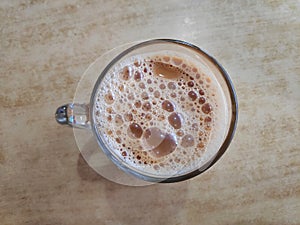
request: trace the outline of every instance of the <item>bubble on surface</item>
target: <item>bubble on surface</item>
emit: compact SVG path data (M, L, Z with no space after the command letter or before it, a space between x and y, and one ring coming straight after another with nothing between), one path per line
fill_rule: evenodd
M139 100L134 103L134 104L136 108L140 108L142 104L140 100Z
M171 90L175 90L176 89L176 85L175 82L169 82L167 85L167 87Z
M204 118L204 122L207 123L208 123L212 122L212 118L209 116L208 116Z
M174 112L168 116L168 120L170 125L173 127L175 128L173 129L180 129L182 125L182 119L180 115L178 113Z
M163 90L164 88L165 90L166 86L165 84L161 84L160 83L159 88Z
M162 58L164 62L169 62L170 61L170 57L168 56L163 56Z
M149 111L151 108L151 104L148 100L147 102L144 102L142 106L142 109L145 111Z
M140 71L136 71L134 74L134 80L138 82L141 81L143 76L141 72Z
M126 81L130 79L132 77L133 71L132 67L130 66L125 66L122 73L121 74L121 78Z
M117 143L121 143L122 142L121 138L118 137L115 139Z
M164 111L173 112L174 110L174 104L168 100L164 100L162 103L162 109L166 110Z
M160 62L154 62L153 67L153 71L155 75L166 79L175 79L179 77L183 74L183 72L180 68L172 66L172 65L166 63Z
M194 86L194 82L192 81L190 81L186 84L190 87L193 87Z
M115 123L118 125L124 124L122 123L124 122L122 116L118 114L115 116Z
M139 137L140 139L143 133L143 130L140 125L136 123L132 123L128 128L127 133L129 137L134 139L136 138L138 139Z
M181 145L182 147L186 147L186 148L194 146L195 143L194 138L192 135L188 134L186 135L182 138Z
M146 87L144 83L142 81L141 83L140 81L139 86L141 89L145 89Z
M182 137L184 135L184 131L182 130L178 130L176 133L177 136Z
M143 138L144 149L147 150L152 150L157 147L161 144L165 137L164 131L163 133L159 128L155 127L151 127L151 128L146 129L144 133Z
M194 101L197 99L197 95L194 91L190 91L189 93L188 91L188 95L191 100Z
M199 101L199 105L200 103L201 105L205 103L206 101L207 100L203 97L200 97L198 101Z
M149 99L149 96L147 92L143 92L141 95L141 97L144 101L145 100Z
M204 90L200 89L199 92L200 95L204 95L205 94Z
M154 156L155 157L159 158L170 154L171 153L176 149L177 145L176 139L173 135L167 134L166 134L164 138L160 144L155 148L150 151L150 154Z
M134 100L135 98L133 93L129 93L127 99L130 100Z
M160 93L157 89L155 92L154 90L154 94L153 92L155 98L159 98L161 94Z
M212 107L211 104L207 103L205 103L201 108L202 112L206 114L208 114L212 111Z
M105 97L105 101L107 104L111 104L114 103L114 98L113 94L109 91L106 95L105 93L104 99Z
M172 61L173 61L175 65L179 65L182 64L183 60L181 58L177 57L172 57Z
M133 116L132 113L128 112L124 114L124 117L125 121L128 121L126 122L131 121L133 120Z

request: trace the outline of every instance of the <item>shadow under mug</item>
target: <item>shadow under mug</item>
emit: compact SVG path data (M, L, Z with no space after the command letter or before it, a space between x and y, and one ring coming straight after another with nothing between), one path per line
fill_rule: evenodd
M228 74L222 66L212 57L198 47L189 43L183 41L171 39L155 39L138 43L128 47L116 56L99 70L95 72L97 76L95 83L88 87L91 91L90 96L90 102L86 104L86 102L82 103L77 102L64 105L58 108L56 112L55 117L58 123L70 125L71 127L91 130L100 148L111 161L120 169L126 173L147 182L153 182L168 183L182 181L193 177L200 174L205 171L217 162L227 149L234 135L237 123L238 109L237 99L233 85ZM183 58L188 56L201 63L214 79L217 83L223 94L223 100L226 107L225 117L226 121L223 125L225 128L222 134L219 134L222 138L220 142L212 145L214 149L215 154L206 160L201 166L193 165L193 169L184 174L174 172L164 176L150 174L143 170L132 166L116 154L114 150L109 148L102 134L98 131L94 113L97 91L100 84L111 69L122 60L130 57L147 53L165 52L165 55L169 51L176 52Z

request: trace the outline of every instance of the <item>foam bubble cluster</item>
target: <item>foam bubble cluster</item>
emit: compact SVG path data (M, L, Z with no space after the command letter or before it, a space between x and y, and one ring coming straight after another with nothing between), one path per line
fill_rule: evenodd
M214 96L215 89L210 78L192 63L180 57L163 55L139 55L120 62L104 79L99 86L94 110L97 128L113 152L132 166L140 168L150 173L167 173L171 175L181 170L192 161L196 162L204 153L216 119L215 114L218 104Z

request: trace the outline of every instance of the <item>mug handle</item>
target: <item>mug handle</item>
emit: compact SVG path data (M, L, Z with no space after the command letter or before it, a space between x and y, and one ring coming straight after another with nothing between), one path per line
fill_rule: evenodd
M89 110L89 104L88 104L69 103L60 107L56 110L55 116L56 120L59 124L66 125L68 125L72 127L77 128L91 129L90 117Z

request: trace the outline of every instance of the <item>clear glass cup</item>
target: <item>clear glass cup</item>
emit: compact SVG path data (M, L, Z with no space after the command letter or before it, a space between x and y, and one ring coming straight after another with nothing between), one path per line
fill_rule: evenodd
M89 68L89 72L93 77L92 81L82 85L87 91L77 91L75 95L74 103L65 104L57 109L55 116L58 123L62 124L66 124L74 128L83 128L91 132L99 147L105 154L107 158L111 160L116 166L127 174L131 175L143 181L150 182L155 182L168 183L182 181L193 177L200 174L205 171L217 162L227 149L234 135L237 123L238 109L237 97L231 80L228 74L222 66L211 56L196 46L183 41L170 39L156 39L138 43L125 45L113 51L104 58L100 58ZM223 129L212 134L218 136L217 141L211 141L207 147L207 151L212 151L215 153L199 165L184 165L183 167L193 168L184 173L175 171L167 175L152 174L135 167L129 164L115 153L114 149L110 149L106 143L102 133L96 127L95 115L94 112L97 92L99 86L105 77L120 61L130 57L147 53L163 52L167 53L169 51L175 52L181 57L189 57L199 62L210 75L217 83L223 94L224 112L224 121L222 125ZM85 101L89 97L89 104Z

